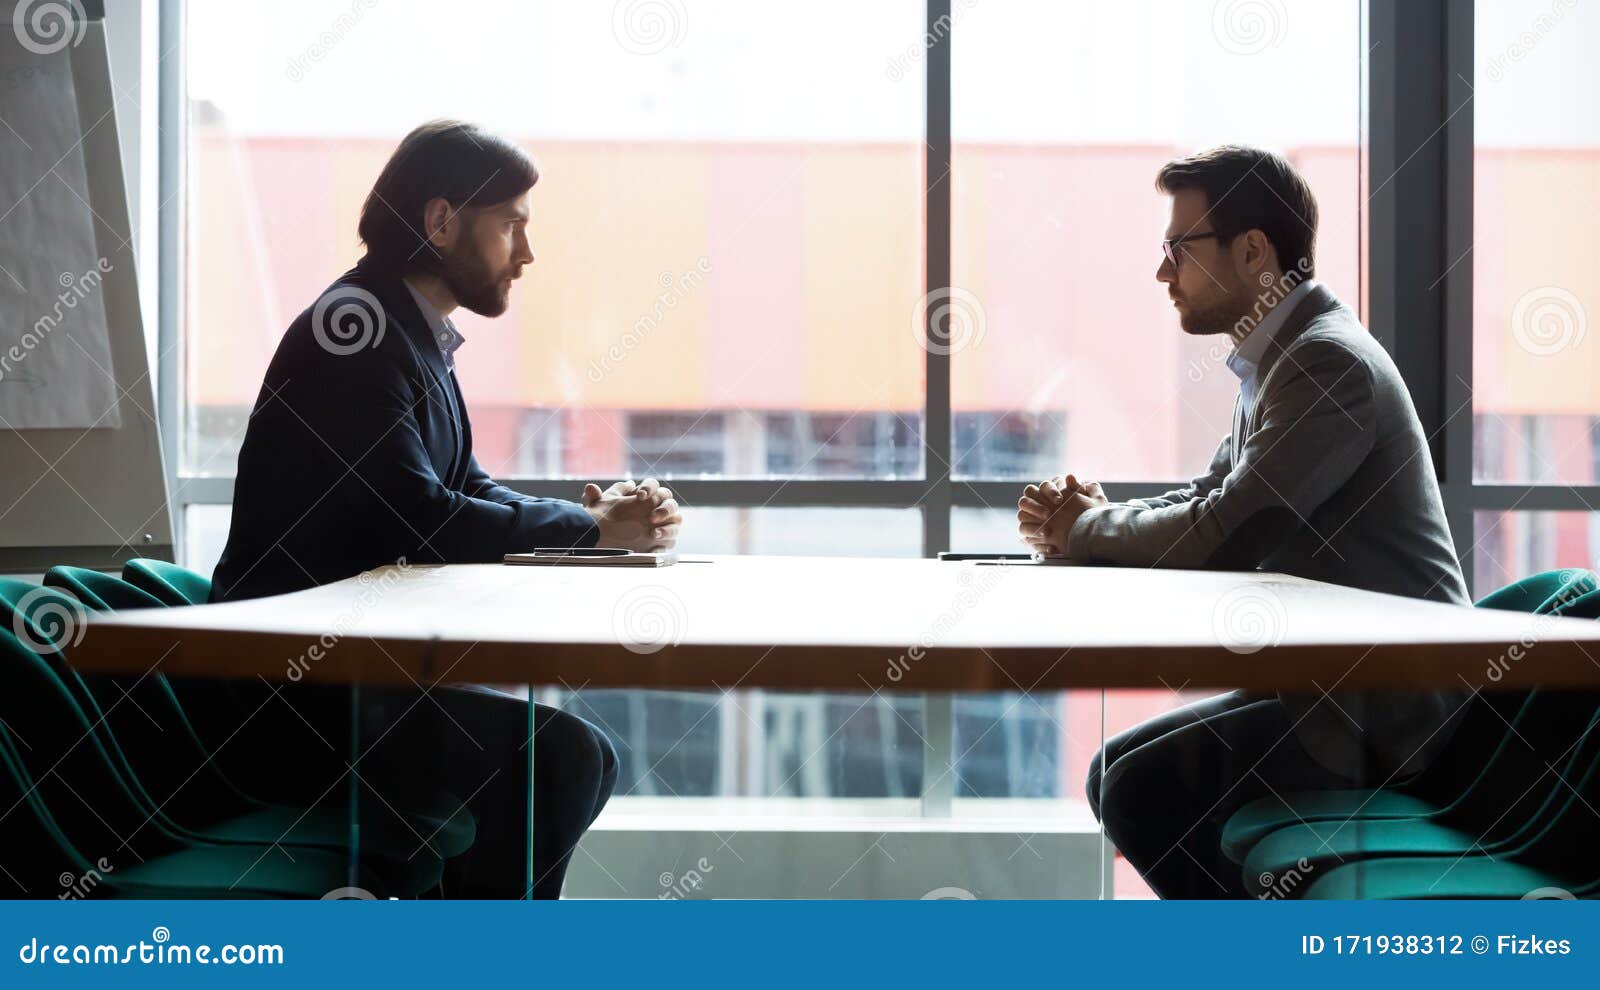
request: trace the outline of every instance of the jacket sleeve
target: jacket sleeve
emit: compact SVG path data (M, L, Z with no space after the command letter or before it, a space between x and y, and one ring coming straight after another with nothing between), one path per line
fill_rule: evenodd
M449 489L435 473L419 430L417 412L431 398L407 364L405 349L373 347L353 354L331 355L308 370L308 387L293 390L300 396L337 396L337 407L324 407L325 416L303 417L320 442L342 467L342 479L334 486L347 488L348 497L394 517L386 522L419 559L447 562L487 562L500 560L503 554L545 546L593 545L598 535L587 512L571 502L478 496ZM480 495L510 492L491 483L476 486Z
M1214 490L1173 504L1147 507L1130 503L1093 508L1079 517L1068 535L1068 557L1079 561L1179 568L1252 569L1302 526L1313 512L1351 477L1372 448L1376 431L1375 393L1370 371L1352 351L1334 342L1313 339L1286 351L1269 377L1276 379L1258 396L1262 406L1254 429L1244 437L1239 458Z
M502 505L521 507L520 511L532 514L543 521L534 523L536 530L543 536L549 537L538 546L583 547L594 546L599 538L588 512L576 503L565 500L528 496L496 483L481 466L474 455L470 459L463 493L469 497Z

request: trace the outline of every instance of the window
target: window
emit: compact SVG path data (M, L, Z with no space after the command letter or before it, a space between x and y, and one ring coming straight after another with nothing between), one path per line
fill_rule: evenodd
M1098 479L1156 481L1199 474L1228 428L1236 383L1214 338L1187 337L1179 330L1164 289L1154 279L1167 218L1166 198L1153 189L1156 170L1173 157L1221 143L1250 143L1280 151L1307 175L1320 204L1316 277L1355 307L1360 296L1362 5L1358 0L1256 4L1110 0L1016 0L1006 3L956 3L952 112L954 165L951 351L957 475L1035 480L1071 467ZM980 449L992 430L1005 431L1014 456L989 457Z
M422 0L377 4L286 0L277 4L186 4L187 143L183 472L227 477L267 360L287 324L361 254L354 226L364 195L396 141L429 116L464 116L521 141L542 165L530 234L538 257L502 318L455 317L468 342L457 356L480 462L497 477L532 468L547 478L657 473L768 477L763 449L779 449L785 477L909 477L921 473L922 350L908 329L921 290L923 90L918 81L885 72L887 59L923 33L924 7L916 0L862 4L828 0L804 8L715 0L660 5L499 0L473 6L474 17L445 17ZM852 418L901 424L856 442ZM819 414L837 424L825 433L793 426Z
M189 562L209 569L227 532L228 483L263 371L283 328L359 255L354 221L369 185L400 135L430 116L466 116L523 142L543 166L532 200L535 264L499 320L462 315L459 365L480 460L491 474L542 494L576 493L578 482L655 473L670 480L691 505L684 552L917 556L941 549L1017 550L1013 517L1017 483L1072 469L1161 489L1197 473L1212 454L1236 386L1212 341L1183 337L1153 278L1166 211L1152 178L1163 160L1226 139L1283 150L1310 178L1322 208L1318 277L1353 305L1362 302L1364 7L1358 0L1272 2L1260 18L1236 18L1236 4L1145 0L953 0L941 20L920 0L794 4L700 0L656 4L489 0L470 18L439 17L431 3L287 0L269 5L183 3L181 129L181 273L163 273L180 313L182 395L174 417ZM955 767L954 798L1081 800L1083 773L1101 735L1180 701L1175 697L1037 696L1013 691L935 704L918 697L591 691L546 693L603 724L625 749L621 793L654 796L876 797L912 801L932 785L922 767L946 759ZM923 322L932 307L953 318L949 362L924 347ZM924 285L928 245L950 242L950 286ZM1235 96L1262 78L1298 99L1278 109ZM949 107L925 106L927 73L948 74ZM949 177L950 213L925 210L928 185ZM1481 431L1482 450L1552 442ZM937 56L946 35L958 37L949 66ZM949 112L950 145L929 125ZM929 368L950 388L928 388Z
M1600 311L1600 250L1588 226L1600 206L1600 99L1589 84L1591 54L1600 35L1600 11L1585 3L1525 1L1475 4L1474 14L1471 385L1473 510L1472 575L1477 596L1544 568L1596 566L1600 548L1593 526L1600 459L1600 353L1593 322Z
M766 414L766 473L774 478L810 475L832 476L849 470L853 464L872 477L915 477L920 467L920 456L914 445L920 440L920 411L911 414L771 413Z
M1600 11L1585 3L1529 2L1476 4L1475 16L1473 266L1473 411L1476 433L1473 474L1478 481L1596 484L1596 429L1600 422L1600 346L1593 322L1600 311L1600 250L1590 226L1600 207L1600 99L1590 84L1592 47L1600 32Z
M1520 579L1542 571L1567 568L1593 568L1600 557L1600 513L1581 511L1527 511L1499 512L1485 511L1474 514L1474 585L1479 596Z

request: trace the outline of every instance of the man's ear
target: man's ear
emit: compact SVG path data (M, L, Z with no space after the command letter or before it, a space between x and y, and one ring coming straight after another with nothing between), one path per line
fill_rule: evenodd
M1273 246L1262 230L1252 228L1236 238L1236 254L1235 259L1242 277L1247 281L1256 281L1265 271L1276 275Z
M457 212L444 197L435 197L424 204L423 219L423 230L430 244L436 248L444 248L450 245L458 219Z

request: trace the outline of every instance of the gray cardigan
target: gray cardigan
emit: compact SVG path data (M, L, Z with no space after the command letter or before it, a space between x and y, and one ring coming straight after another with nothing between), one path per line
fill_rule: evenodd
M1207 472L1185 488L1157 497L1089 509L1069 532L1067 553L1074 561L1178 568L1262 569L1402 596L1465 604L1470 602L1454 551L1427 443L1407 389L1389 355L1330 291L1318 284L1291 312L1261 358L1256 392L1248 416L1236 401L1232 434L1223 438ZM1467 698L1465 689L1430 692L1282 696L1302 744L1319 762L1351 778L1410 773L1427 765L1447 741Z

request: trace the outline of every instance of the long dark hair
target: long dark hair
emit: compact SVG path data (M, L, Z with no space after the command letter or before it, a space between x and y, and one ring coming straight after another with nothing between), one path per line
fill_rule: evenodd
M540 177L536 164L520 147L471 123L453 120L433 120L414 129L403 139L385 165L363 205L357 231L366 248L369 263L390 271L437 271L442 259L426 238L423 219L424 205L440 196L460 211L501 203L526 193Z

